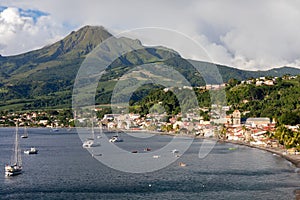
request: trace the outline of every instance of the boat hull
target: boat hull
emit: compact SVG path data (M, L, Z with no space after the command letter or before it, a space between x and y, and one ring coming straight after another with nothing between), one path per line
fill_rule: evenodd
M5 172L5 176L14 176L18 175L22 173L22 170L18 171L10 172L5 171L7 172Z
M33 154L37 154L39 152L37 151L24 151L24 153L29 155Z
M6 166L5 169L5 176L14 176L18 175L22 173L22 167L18 166Z
M25 150L24 153L29 155L30 154L37 154L38 153L38 149L34 148L30 148L32 149Z

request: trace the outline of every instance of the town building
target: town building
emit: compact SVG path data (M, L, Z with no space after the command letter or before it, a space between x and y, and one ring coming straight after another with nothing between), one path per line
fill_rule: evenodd
M269 123L270 125L270 118L262 117L258 117L260 118L249 118L246 120L246 124L251 125L253 127L264 126L268 126Z

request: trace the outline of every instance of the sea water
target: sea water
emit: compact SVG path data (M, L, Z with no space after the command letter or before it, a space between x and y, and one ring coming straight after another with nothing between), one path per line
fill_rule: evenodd
M4 165L10 162L14 139L14 128L0 128L0 199L244 199L295 199L294 191L300 189L300 176L295 171L295 167L285 160L270 153L248 147L224 143L217 143L209 154L201 160L198 156L199 148L203 141L199 139L195 140L189 149L177 161L158 171L137 174L118 171L106 166L94 158L86 149L82 148L82 142L75 130L61 129L56 133L46 128L28 128L29 138L19 140L22 150L35 146L40 152L36 155L22 155L24 173L14 177L4 177ZM147 147L153 151L162 147L171 140L171 136L158 136L141 139L137 139L124 134L120 134L124 141L117 144L122 148L129 151L134 149L140 151ZM180 167L178 162L184 162L188 166ZM114 133L107 133L108 138Z

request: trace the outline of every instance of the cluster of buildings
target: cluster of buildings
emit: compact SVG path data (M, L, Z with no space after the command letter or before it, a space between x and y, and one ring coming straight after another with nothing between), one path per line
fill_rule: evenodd
M242 122L240 110L235 110L233 113L222 120L223 124L216 124L214 120L205 121L198 115L191 113L184 116L179 114L170 118L166 119L166 114L149 114L143 117L138 114L106 114L101 121L102 125L111 130L117 129L130 130L146 130L182 134L190 134L199 135L205 137L216 137L236 141L246 142L253 145L265 146L278 147L278 142L269 138L269 133L274 132L275 130L275 122L270 120L270 118L249 118Z
M269 79L265 77L259 77L261 78L252 79L244 81L241 81L241 84L255 84L256 86L265 85L271 86L275 85L276 81L279 78L277 77L271 78Z
M226 129L226 139L229 140L239 141L246 142L250 144L255 145L267 147L267 146L274 147L278 147L279 145L277 141L269 138L270 133L274 132L275 130L275 126L276 124L274 120L272 121L268 118L264 117L254 118L247 118L242 124L241 118L241 114L239 110L235 110L231 115L227 117L228 121L225 125Z
M68 127L72 124L73 120L72 118L68 118L64 116L59 116L59 111L55 111L54 114L50 112L42 111L38 112L13 113L10 113L0 116L0 126L14 126L18 123L18 126L29 126L33 127L37 126L44 127Z
M260 78L245 80L246 81L241 81L241 84L256 84L254 85L258 86L264 85L271 86L275 85L278 81L279 77L269 77L271 78L265 77L258 77ZM282 79L285 80L289 80L297 78L297 76L283 76Z

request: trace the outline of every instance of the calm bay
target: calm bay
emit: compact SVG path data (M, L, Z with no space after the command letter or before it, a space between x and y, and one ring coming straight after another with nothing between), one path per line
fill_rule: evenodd
M280 157L264 151L243 146L225 143L217 143L211 152L203 159L198 158L198 153L202 140L196 139L187 152L176 161L165 168L154 172L136 174L117 171L106 166L94 158L86 149L82 148L82 142L79 138L76 129L71 130L61 129L57 132L51 132L51 129L43 128L28 128L29 138L19 140L22 151L33 146L39 149L38 155L22 155L24 173L15 177L4 177L4 166L10 161L12 152L14 128L0 128L0 199L245 199L295 199L294 191L300 189L300 174L296 173L297 169L292 164ZM171 136L157 136L138 140L125 134L121 136L125 141L117 145L128 151L135 149L141 151L145 147L151 147L154 151L170 141ZM184 167L178 166L179 161L188 165ZM109 137L114 133L107 133Z

